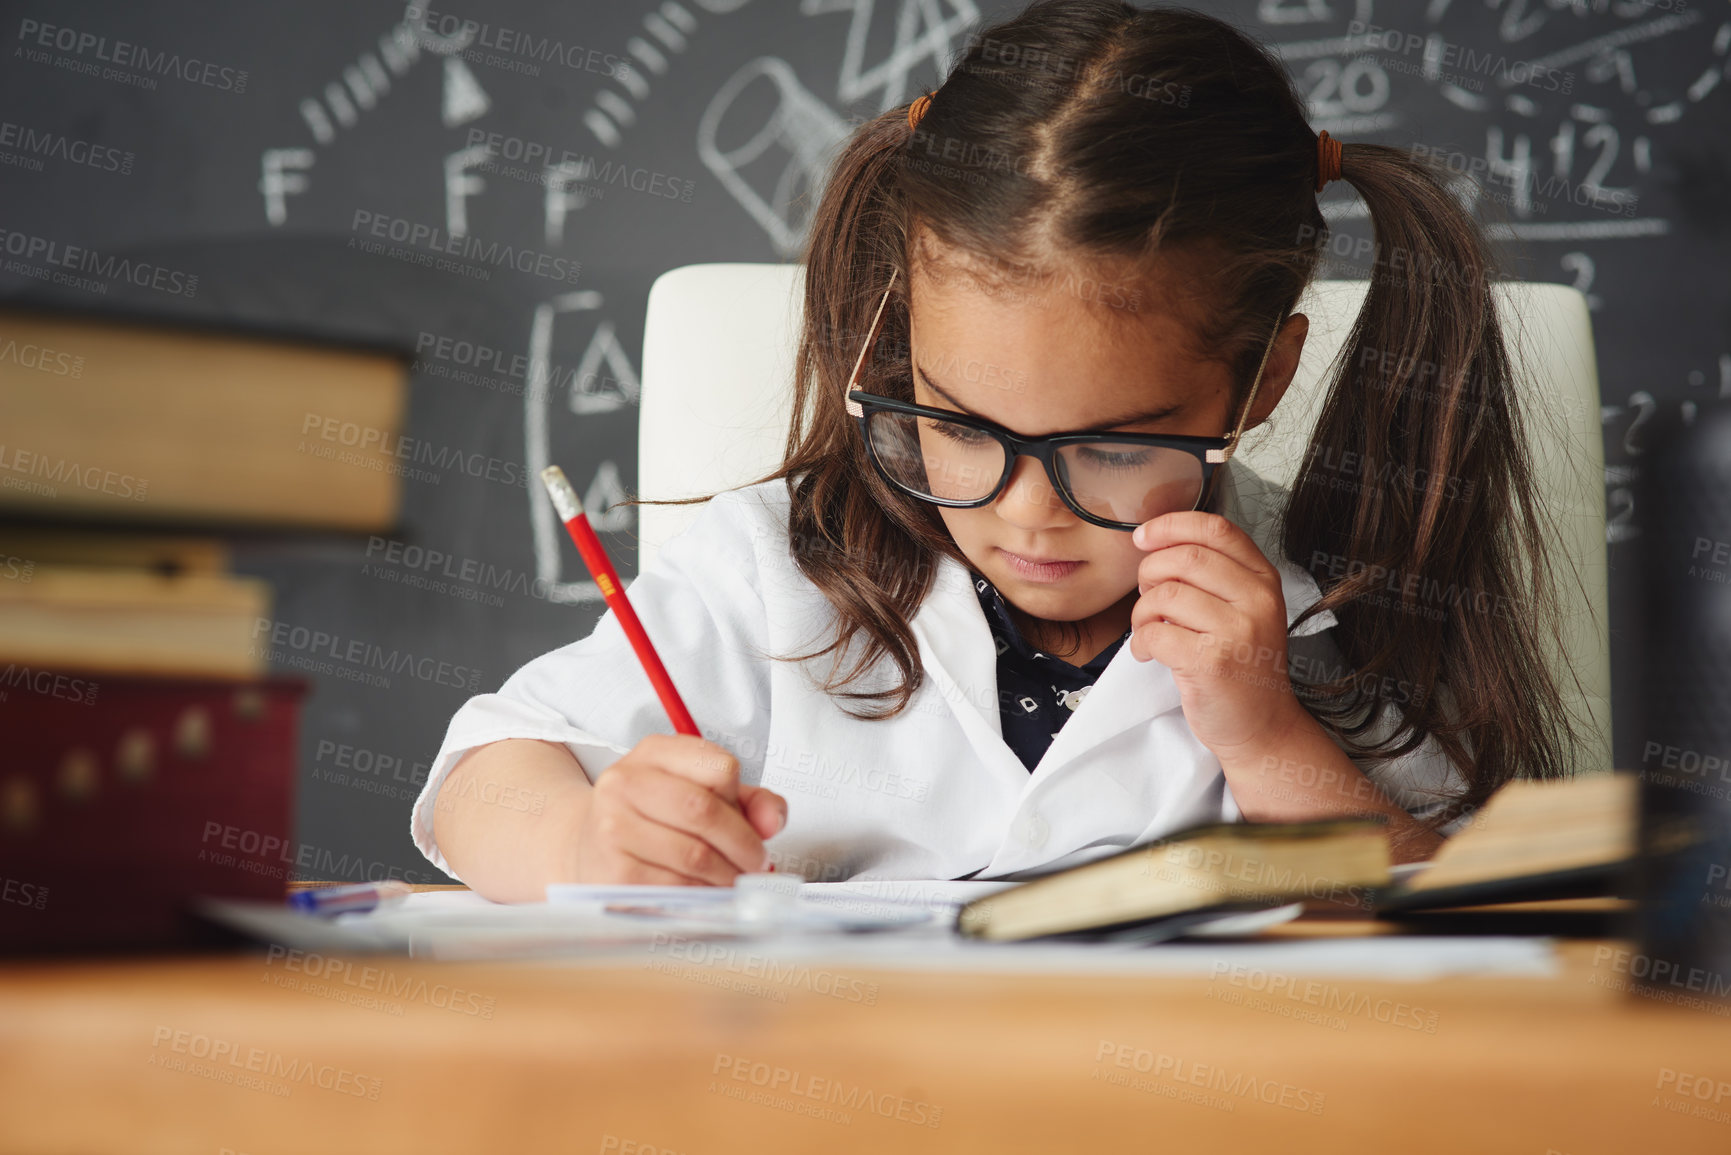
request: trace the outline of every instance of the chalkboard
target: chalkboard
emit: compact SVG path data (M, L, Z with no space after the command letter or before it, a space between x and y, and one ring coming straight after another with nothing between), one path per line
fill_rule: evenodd
M0 4L8 44L0 88L0 292L11 302L155 316L407 350L414 359L408 435L454 462L406 480L401 525L387 536L243 535L237 567L275 583L278 621L479 670L489 690L530 657L588 633L602 608L573 551L533 519L525 478L549 459L602 502L634 486L636 394L646 292L658 273L686 263L793 259L828 155L855 122L932 88L972 33L1021 6L968 0L461 0L414 2L87 2ZM1627 577L1637 545L1633 500L1644 426L1658 410L1731 395L1731 136L1726 85L1731 23L1722 7L1688 0L1432 0L1427 5L1314 0L1201 4L1274 47L1312 103L1312 125L1342 139L1428 150L1483 181L1487 211L1522 277L1577 285L1593 307L1602 384L1616 669L1631 669ZM303 727L298 839L325 859L346 857L370 873L434 880L406 834L409 802L466 687L400 674L381 685L340 667L316 669ZM1369 226L1352 191L1339 183L1325 193L1343 275L1364 275L1349 258ZM61 269L41 258L43 244L80 245L155 270L143 277ZM601 525L623 573L633 572L632 517L620 510ZM1627 724L1628 678L1618 679L1617 764L1636 763L1643 737Z

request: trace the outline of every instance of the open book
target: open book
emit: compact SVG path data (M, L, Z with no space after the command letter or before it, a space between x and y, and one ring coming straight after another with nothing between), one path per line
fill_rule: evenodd
M964 935L997 940L1088 934L1128 936L1143 928L1149 938L1174 936L1184 927L1229 911L1257 909L1300 900L1324 900L1385 914L1611 895L1637 852L1637 794L1634 774L1591 774L1563 781L1516 781L1497 791L1468 826L1446 842L1433 860L1397 884L1391 884L1384 824L1377 818L1302 823L1216 824L1198 827L1079 866L1058 870L968 904L959 913L957 927Z
M1637 846L1637 777L1628 773L1608 773L1557 781L1514 781L1497 791L1467 826L1447 841L1423 871L1379 900L1379 910L1387 913L1607 895L1614 892L1622 871L1634 860Z
M1061 869L967 904L958 914L957 928L964 935L998 941L1076 934L1129 934L1139 929L1173 931L1172 923L1202 922L1227 912L1262 909L1305 899L1332 899L1370 907L1376 890L1389 883L1389 858L1383 820L1378 817L1296 823L1203 825L1078 866Z

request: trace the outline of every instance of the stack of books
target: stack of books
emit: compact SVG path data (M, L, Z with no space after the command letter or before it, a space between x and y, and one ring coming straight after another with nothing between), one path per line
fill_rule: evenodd
M407 402L406 360L397 355L78 316L0 310L0 738L9 752L0 776L0 890L30 901L0 901L0 941L15 949L61 949L184 941L186 901L201 894L280 898L292 868L291 835L301 681L270 677L259 630L271 620L272 591L264 581L232 572L226 533L243 530L386 531L396 523L401 498L400 438Z

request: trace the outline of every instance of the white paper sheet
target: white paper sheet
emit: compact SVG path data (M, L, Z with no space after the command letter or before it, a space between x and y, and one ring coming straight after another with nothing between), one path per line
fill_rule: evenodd
M272 903L212 903L208 908L224 921L265 939L300 949L328 951L389 951L436 959L536 959L559 965L640 965L655 958L730 958L731 954L825 962L829 966L984 973L1219 975L1237 965L1280 974L1337 976L1390 981L1424 981L1451 975L1553 976L1558 971L1552 940L1544 937L1394 935L1365 937L1156 944L1037 942L1000 944L964 939L954 933L948 916L958 902L1004 887L1001 883L872 883L809 884L818 903L899 902L927 906L936 916L919 926L870 934L777 933L608 915L580 906L552 904L501 905L467 891L418 893L393 909L329 920L300 915ZM715 943L712 949L689 950L694 943ZM621 892L637 896L650 887Z

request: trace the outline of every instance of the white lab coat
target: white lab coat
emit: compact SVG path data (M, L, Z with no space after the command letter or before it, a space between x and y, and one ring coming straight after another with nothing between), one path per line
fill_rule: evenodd
M911 622L928 679L904 713L883 722L854 719L814 685L805 666L766 660L760 654L806 652L833 637L831 605L796 569L788 544L786 485L772 482L720 494L627 586L630 598L704 736L732 751L743 780L775 790L789 800L789 822L768 844L779 868L814 880L1003 878L1091 859L1196 823L1240 818L1217 758L1190 732L1170 669L1120 648L1030 773L1001 737L994 642L964 565L943 558L934 587ZM608 610L590 635L527 662L494 693L474 696L454 716L411 815L412 839L435 866L451 872L433 840L433 807L444 778L465 750L509 737L564 742L593 781L647 733L673 731L615 616ZM1279 493L1235 462L1229 464L1221 512L1248 531L1281 572L1289 622L1321 595L1312 577L1274 552L1268 534ZM1420 812L1461 783L1433 741L1373 773L1408 809ZM1326 611L1303 625L1299 635L1316 635L1337 623ZM894 666L886 660L873 673L886 685Z

